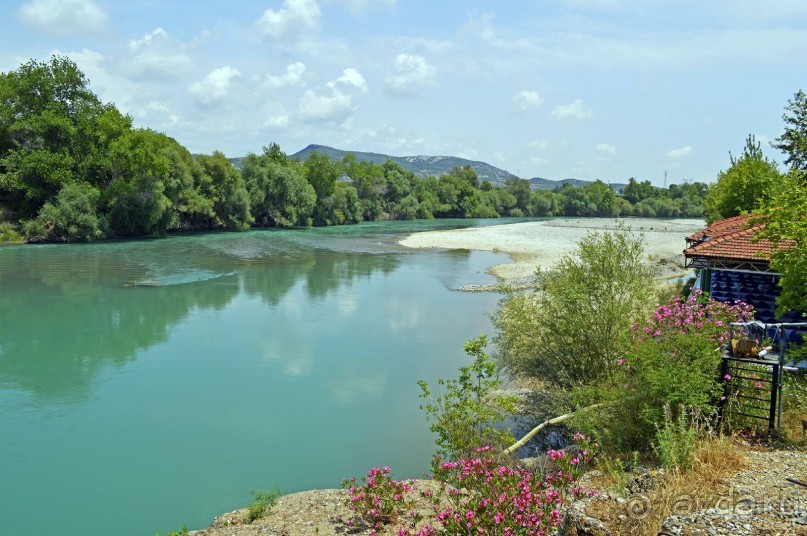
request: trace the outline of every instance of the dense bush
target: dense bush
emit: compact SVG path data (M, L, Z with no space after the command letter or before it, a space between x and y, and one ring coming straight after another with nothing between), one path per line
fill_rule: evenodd
M581 240L575 250L565 255L550 273L541 274L536 292L516 292L504 297L492 319L497 331L498 360L501 365L515 374L536 377L561 390L608 380L617 368L616 362L623 350L623 336L632 324L644 318L657 295L653 270L646 262L642 237L624 228L613 232L591 233Z

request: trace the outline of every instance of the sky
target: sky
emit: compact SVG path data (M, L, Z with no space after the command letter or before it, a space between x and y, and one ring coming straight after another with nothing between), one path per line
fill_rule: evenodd
M768 157L781 163L785 157L769 144L783 133L782 113L796 92L807 87L807 3L803 0L463 0L3 0L0 10L0 72L12 71L31 59L45 61L53 54L70 57L88 77L91 91L133 117L135 126L166 133L195 153L223 152L232 157L256 153L275 141L289 155L311 144L394 155L449 155L484 161L524 178L577 179L625 182L631 177L661 186L688 181L713 182L730 164L730 153L741 154L747 135L754 134Z

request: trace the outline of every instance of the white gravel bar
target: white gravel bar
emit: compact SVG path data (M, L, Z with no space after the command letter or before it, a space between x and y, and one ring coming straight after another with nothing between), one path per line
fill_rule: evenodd
M619 220L604 218L568 218L442 231L432 231L412 234L399 243L405 247L418 248L462 249L498 252L508 254L514 262L490 267L489 272L504 281L512 280L533 275L537 267L550 268L565 254L574 249L578 241L591 231L612 230L617 228L620 223L633 230L643 233L648 261L682 267L685 237L705 227L705 221L698 219L662 219L628 218Z

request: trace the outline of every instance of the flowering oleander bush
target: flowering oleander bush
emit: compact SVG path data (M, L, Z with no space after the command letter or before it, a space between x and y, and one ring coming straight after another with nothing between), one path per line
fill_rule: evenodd
M514 469L500 464L489 456L490 446L479 449L480 457L434 464L434 478L447 484L435 503L438 510L435 520L440 526L439 534L537 535L550 534L560 521L562 508L567 497L579 497L596 493L577 484L585 468L593 459L598 445L591 438L578 434L574 438L577 447L572 451L549 451L548 456L554 466L545 476L523 469Z
M732 322L745 322L753 319L754 313L753 305L738 301L731 303L714 300L700 290L694 290L688 298L676 297L666 304L660 306L644 326L635 323L632 329L632 339L637 342L651 340L656 341L672 336L684 334L706 339L718 343L724 343L727 339L729 327Z
M626 341L624 355L617 361L623 370L613 394L617 404L615 425L607 427L612 435L611 445L619 449L648 450L648 439L656 436L656 430L665 428L664 407L696 409L705 416L713 415L723 390L719 373L721 358L720 346L727 342L730 323L750 320L753 316L753 306L740 302L730 303L717 302L698 290L687 298L676 298L658 308L644 325L634 324Z
M550 467L544 475L523 469L514 469L499 463L491 457L492 449L486 446L477 449L477 456L444 463L436 458L433 465L433 478L442 484L437 494L426 490L422 495L431 501L434 509L434 516L425 523L417 512L409 511L409 528L400 528L397 536L416 536L480 534L491 535L548 535L560 522L565 499L593 495L597 492L579 486L579 479L588 464L594 459L599 445L589 437L577 433L574 437L574 446L571 450L549 451L548 456ZM350 490L350 506L377 531L385 524L396 521L413 504L411 484L391 481L388 468L374 468L362 479L366 485L357 488L355 479L345 480L342 485Z
M348 504L353 511L357 513L362 520L369 524L372 528L377 529L382 525L395 521L407 508L411 502L407 494L412 490L411 483L403 481L397 481L391 478L389 467L370 469L366 475L361 477L362 485L357 485L357 478L343 479L341 488L349 490Z

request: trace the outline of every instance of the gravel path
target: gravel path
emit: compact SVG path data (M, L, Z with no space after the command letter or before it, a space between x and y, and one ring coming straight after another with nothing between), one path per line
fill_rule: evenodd
M788 451L779 450L768 452L749 451L750 467L739 473L728 481L728 493L713 507L670 517L664 523L662 529L671 535L807 535L807 487L803 487L785 480L791 477L807 483L807 453L800 451Z

